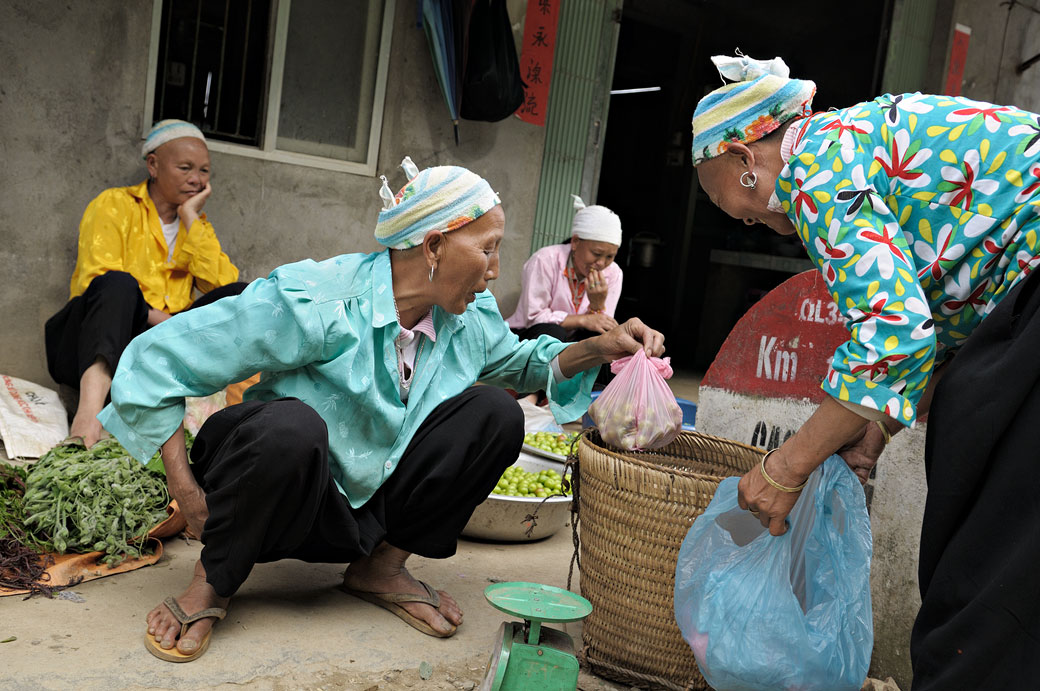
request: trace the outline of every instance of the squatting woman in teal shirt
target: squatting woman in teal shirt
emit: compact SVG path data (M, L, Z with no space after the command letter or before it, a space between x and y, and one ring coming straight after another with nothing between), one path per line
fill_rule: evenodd
M781 59L767 62L721 56L713 59L729 83L701 99L693 119L695 161L701 186L719 208L750 225L761 221L780 234L797 234L845 318L850 339L837 349L822 387L829 395L803 427L740 481L740 501L778 536L809 472L837 451L864 480L890 436L929 413L926 464L929 488L922 533L919 575L923 603L912 634L914 688L1034 688L1040 664L1040 614L1036 606L1035 565L1040 556L1040 473L1036 472L1035 428L1040 421L1040 294L1036 274L1040 253L1040 115L962 98L916 94L887 95L843 109L811 114L814 83L790 78Z
M663 351L663 336L634 319L600 336L569 345L548 337L520 342L505 323L487 286L497 275L505 220L498 198L486 181L462 167L435 167L418 172L407 158L408 184L394 196L386 185L376 238L389 249L370 255L343 255L322 262L304 261L276 269L267 279L255 281L240 295L178 316L132 341L113 379L112 404L101 413L102 424L139 459L146 460L161 445L170 490L205 545L188 590L150 611L145 644L159 658L181 661L198 657L208 645L210 630L255 563L290 558L320 562L350 562L342 586L347 592L384 607L427 635L452 636L463 617L453 598L411 577L404 564L412 552L435 559L454 555L457 537L473 511L520 452L524 420L518 404L497 386L473 386L477 380L521 390L546 389L559 420L577 419L588 406L596 366L643 348L654 355ZM262 380L246 392L246 401L213 415L198 433L189 466L180 430L185 396L205 395L258 370Z

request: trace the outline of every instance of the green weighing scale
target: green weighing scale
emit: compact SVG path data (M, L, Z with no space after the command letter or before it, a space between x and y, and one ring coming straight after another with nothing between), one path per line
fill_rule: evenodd
M577 686L579 667L571 637L564 632L542 626L543 622L563 623L581 620L593 611L591 603L581 596L557 587L524 582L506 582L489 585L485 590L485 597L493 607L512 616L523 618L524 622L503 622L499 628L497 642L491 653L479 691L574 691Z

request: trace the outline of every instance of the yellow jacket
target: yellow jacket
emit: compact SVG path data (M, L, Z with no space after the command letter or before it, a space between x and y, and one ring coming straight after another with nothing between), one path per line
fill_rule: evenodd
M172 260L166 261L169 252L156 207L148 195L147 181L138 185L107 189L89 204L80 223L77 264L71 280L70 298L81 295L95 277L109 271L123 271L131 274L137 280L146 301L154 308L171 313L179 312L191 306L193 285L204 293L237 280L239 272L222 250L213 228L203 213L186 233L182 222L179 229Z

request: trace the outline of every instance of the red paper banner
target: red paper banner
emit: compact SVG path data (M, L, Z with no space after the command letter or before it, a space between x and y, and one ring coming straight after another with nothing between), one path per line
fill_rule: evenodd
M546 117L556 39L558 12L560 0L528 0L525 20L524 33L520 62L521 77L525 85L525 100L515 113L520 119L544 127Z
M960 95L967 55L968 47L971 32L971 28L960 24L956 24L951 50L944 95L955 96Z

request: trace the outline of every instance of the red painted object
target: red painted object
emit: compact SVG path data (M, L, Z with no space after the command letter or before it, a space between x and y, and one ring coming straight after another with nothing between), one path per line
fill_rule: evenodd
M521 120L540 126L545 125L550 90L557 33L558 14L561 0L529 0L525 17L524 35L520 60L521 77L525 86L525 97L516 114Z
M960 24L956 24L952 42L944 94L952 96L960 96L971 32L971 28Z
M819 385L827 371L835 349L848 339L843 316L828 293L824 279L816 270L809 270L790 278L756 303L734 326L702 381L700 386L717 388L735 393L773 398L806 399L818 402L825 396Z

